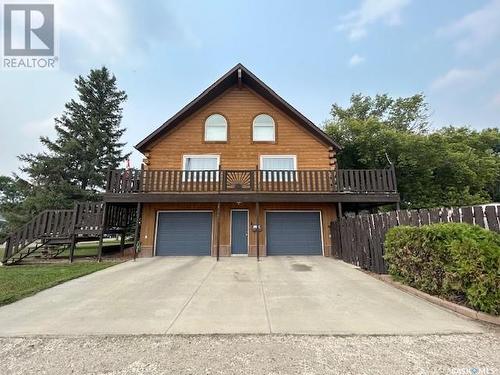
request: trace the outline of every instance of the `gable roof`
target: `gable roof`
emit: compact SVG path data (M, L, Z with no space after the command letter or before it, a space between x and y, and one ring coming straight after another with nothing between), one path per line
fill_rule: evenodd
M141 152L146 152L151 144L160 137L177 127L181 122L220 95L229 88L240 83L244 84L259 94L296 121L308 131L327 144L338 150L342 148L322 130L283 99L245 67L239 63L225 74L193 100L158 128L137 144L135 148Z

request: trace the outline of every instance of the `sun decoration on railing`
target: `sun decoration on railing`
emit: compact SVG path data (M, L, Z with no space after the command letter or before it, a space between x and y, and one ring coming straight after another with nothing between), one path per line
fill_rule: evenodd
M226 190L245 191L243 190L253 190L253 183L254 179L253 176L252 171L223 171L224 175L223 179L223 183Z

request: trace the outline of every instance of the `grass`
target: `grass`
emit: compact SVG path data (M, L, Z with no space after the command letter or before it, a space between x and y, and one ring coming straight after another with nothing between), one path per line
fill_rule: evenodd
M77 243L75 250L74 257L90 257L98 255L98 241L91 241L89 242L85 242ZM112 250L115 248L114 250L118 251L120 243L120 241L114 240L105 240L103 243L103 254L107 253L107 249ZM65 258L69 257L69 249L67 249L57 256L57 258ZM4 249L0 247L0 262L3 257ZM40 255L40 251L37 252L30 256L31 257ZM125 242L126 247L133 245L129 242Z
M40 291L62 283L66 281L86 275L103 269L118 263L115 262L82 262L80 263L25 265L0 267L0 306L11 303L34 294Z
M86 242L78 243L75 249L74 257L86 257L97 256L98 252L98 241L91 242ZM117 250L119 249L120 241L112 240L107 240L103 242L103 253L106 253L107 248L111 249L113 246ZM65 257L69 257L69 248L58 255L58 258ZM126 242L126 247L131 245Z

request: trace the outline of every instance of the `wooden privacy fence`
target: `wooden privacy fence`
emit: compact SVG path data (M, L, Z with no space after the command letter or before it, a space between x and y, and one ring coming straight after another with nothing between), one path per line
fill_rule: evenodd
M404 210L342 218L331 223L332 249L332 255L344 261L376 273L387 273L387 265L383 257L385 235L390 228L402 225L418 226L436 223L461 222L480 226L484 228L498 232L500 231L500 205L491 205L486 207L478 206L455 208L439 208L415 210Z

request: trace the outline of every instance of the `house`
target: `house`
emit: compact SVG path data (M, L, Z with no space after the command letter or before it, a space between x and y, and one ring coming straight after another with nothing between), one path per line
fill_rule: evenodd
M139 220L136 232L140 236L141 256L211 255L216 256L247 255L251 256L292 255L330 255L331 249L330 223L341 214L343 204L371 206L399 202L393 168L374 170L342 170L337 167L336 156L342 147L278 95L245 67L239 63L152 133L135 146L145 156L141 170L120 170L110 171L104 200L108 206L136 204Z

